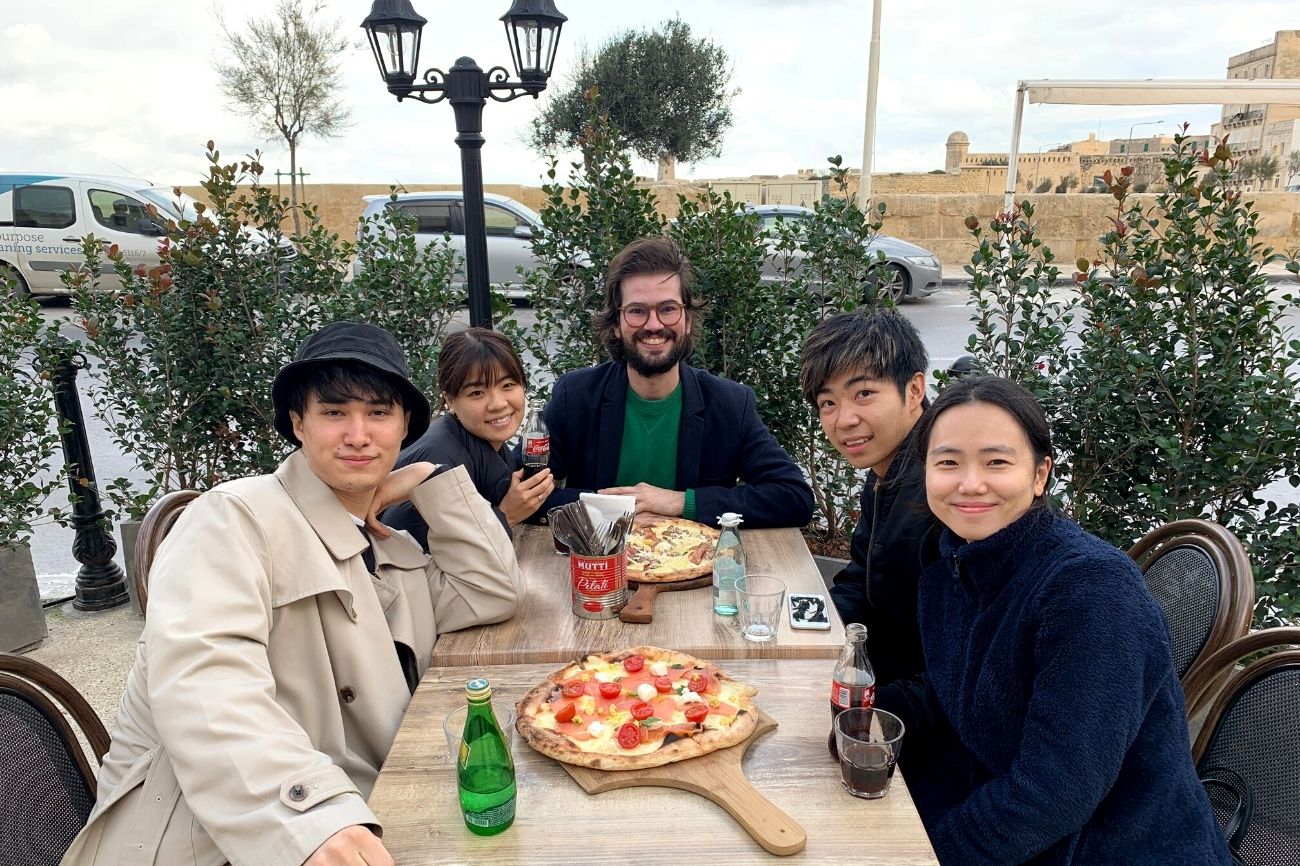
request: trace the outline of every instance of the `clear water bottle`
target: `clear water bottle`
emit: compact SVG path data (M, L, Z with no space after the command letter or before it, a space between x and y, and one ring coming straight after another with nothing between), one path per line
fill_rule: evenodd
M856 707L870 708L874 706L875 688L875 674L867 652L867 628L860 623L850 623L845 626L846 640L840 657L834 670L830 704L831 709L832 727L828 740L828 747L832 756L839 759L834 728L834 719L844 710Z
M469 830L478 835L489 836L502 832L514 822L516 801L515 769L508 745L491 706L491 688L487 679L479 678L468 682L466 688L468 710L457 762L458 793L465 823Z
M719 517L721 534L714 552L713 567L713 608L716 615L733 616L737 613L737 601L735 587L736 580L745 576L745 556L739 532L739 524L744 520L740 514L728 512Z

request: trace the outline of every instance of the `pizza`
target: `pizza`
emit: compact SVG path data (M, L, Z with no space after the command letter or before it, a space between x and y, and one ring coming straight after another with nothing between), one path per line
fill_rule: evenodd
M759 721L752 698L758 689L734 680L716 666L686 654L651 646L641 646L624 650L590 654L558 670L524 696L516 706L516 729L532 748L561 762L606 770L644 769L694 757L741 743L753 734Z
M714 551L721 532L717 529L682 518L660 518L634 527L627 541L628 558L627 577L629 581L645 583L678 581L711 573Z

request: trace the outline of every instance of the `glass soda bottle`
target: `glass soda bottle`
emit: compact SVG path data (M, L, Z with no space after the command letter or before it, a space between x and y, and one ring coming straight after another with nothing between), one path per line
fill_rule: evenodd
M737 613L737 601L735 587L736 580L745 576L745 556L739 532L739 524L744 521L741 514L728 512L719 517L721 533L715 549L713 563L713 608L716 615L733 616Z
M838 755L834 727L834 719L840 712L853 707L874 707L875 685L875 674L867 653L867 629L863 624L849 622L846 626L846 641L834 671L831 693L831 706L832 728L827 742L831 755L838 760Z
M543 416L542 405L537 401L530 401L523 437L523 459L524 479L532 478L548 466L550 452L549 431Z
M468 710L457 762L458 795L465 823L469 830L478 835L489 836L502 832L512 824L515 815L516 797L515 771L512 757L491 705L491 688L487 679L480 678L468 681L466 688Z

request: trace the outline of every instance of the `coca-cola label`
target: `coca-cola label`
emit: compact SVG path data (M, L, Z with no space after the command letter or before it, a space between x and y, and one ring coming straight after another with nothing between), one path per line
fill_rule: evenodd
M574 592L588 599L612 594L626 586L626 558L622 553L610 556L594 557L571 554L570 561L572 587Z
M831 703L841 709L860 707L870 708L874 706L874 699L875 689L874 684L866 686L846 684L833 679L831 697Z
M530 436L525 436L523 449L525 457L533 457L549 455L550 448L549 441L549 436Z

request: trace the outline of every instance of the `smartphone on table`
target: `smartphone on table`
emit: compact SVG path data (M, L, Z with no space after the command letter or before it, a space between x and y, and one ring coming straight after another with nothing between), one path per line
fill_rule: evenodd
M818 594L793 593L788 596L788 609L791 628L800 629L829 630L830 620L825 596Z

